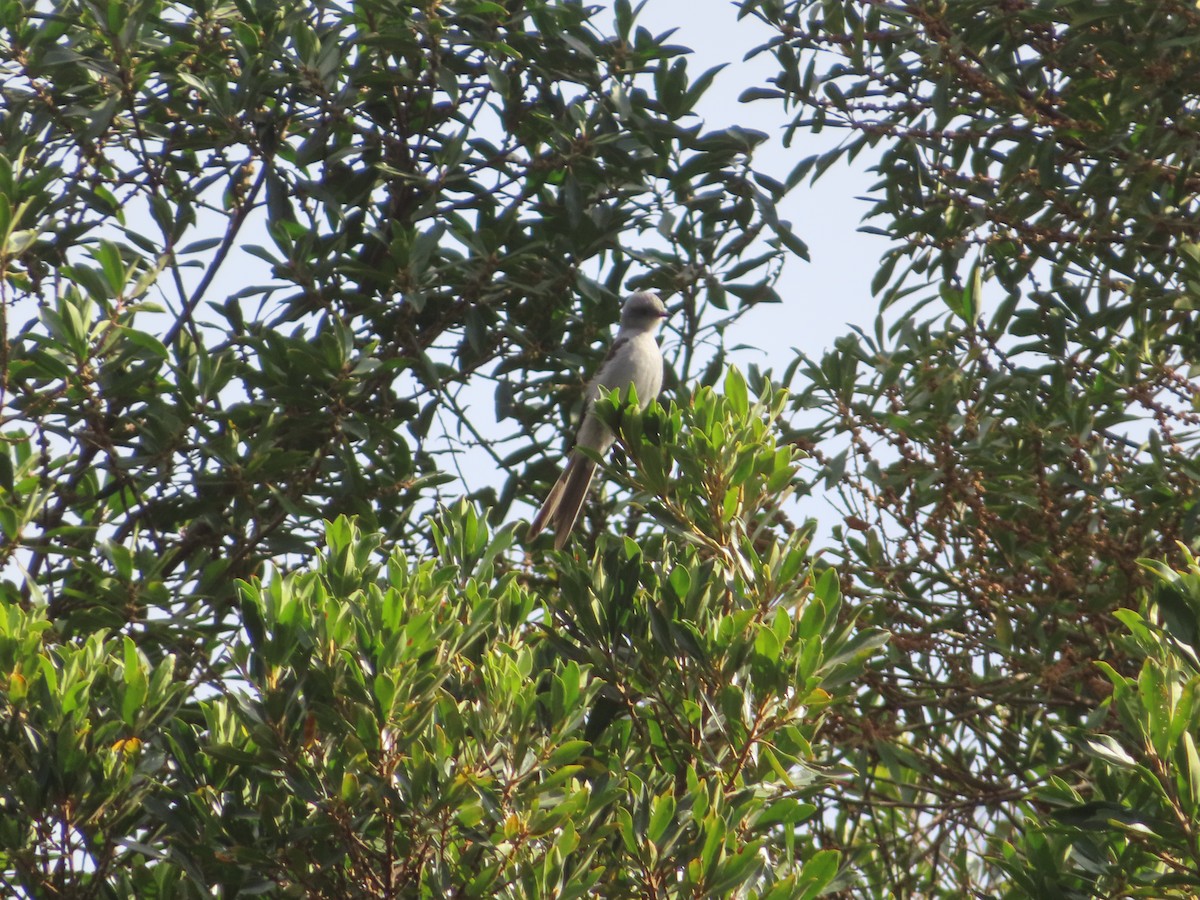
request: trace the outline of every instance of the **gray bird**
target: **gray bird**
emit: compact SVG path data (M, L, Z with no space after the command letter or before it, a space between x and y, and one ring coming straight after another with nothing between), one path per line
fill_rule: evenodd
M662 319L668 315L662 302L654 292L639 292L630 296L623 305L619 330L607 356L587 388L585 416L562 473L532 521L528 533L531 542L549 523L555 532L555 549L561 549L565 545L577 520L592 480L596 463L578 450L585 447L602 456L614 443L615 437L611 430L594 415L593 408L602 388L627 393L631 384L636 390L639 408L643 409L660 393L663 377L663 360L657 340L657 333Z

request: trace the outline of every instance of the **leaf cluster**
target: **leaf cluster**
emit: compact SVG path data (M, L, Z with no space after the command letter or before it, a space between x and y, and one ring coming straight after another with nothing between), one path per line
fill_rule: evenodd
M674 536L602 537L590 558L558 554L535 564L514 555L512 525L493 533L476 507L464 501L430 519L434 551L415 559L343 516L327 523L324 551L305 569L238 585L243 635L228 640L217 660L228 676L216 692L173 680L170 656L155 664L130 640L96 635L57 645L44 607L29 613L5 602L6 637L0 645L11 700L0 717L3 757L19 777L0 779L4 817L1 873L8 890L203 896L212 891L307 896L478 896L815 897L842 878L839 852L812 841L817 791L843 773L828 767L820 726L882 643L882 633L847 621L835 572L813 566L806 540L765 527L751 539L731 528L703 543ZM741 374L731 373L724 396L703 390L691 407L656 410L623 430L625 447L636 460L656 446L647 435L673 422L684 433L707 435L678 450L681 469L748 457L731 479L745 488L757 473L776 473L778 450L763 443L763 427L781 407L770 391L752 402ZM677 483L664 493L650 476L634 484L650 510L698 506L712 498L700 484ZM727 504L736 520L761 519L769 494L751 489ZM794 457L781 469L789 482L797 476Z
M1124 619L1149 583L1139 557L1179 565L1197 543L1197 390L1193 287L1196 11L1190 4L1117 2L968 3L746 2L740 9L775 29L760 50L779 63L774 79L745 98L786 105L794 139L810 131L836 127L845 138L831 151L799 161L786 183L821 177L839 162L866 158L879 178L870 192L867 229L890 241L873 285L882 302L877 321L843 337L820 359L798 361L783 380L798 379L795 437L819 463L812 482L838 500L844 518L834 537L864 620L889 627L893 640L861 686L859 711L829 725L858 779L827 834L847 846L873 896L1059 895L1054 888L1010 880L1032 852L1024 802L1067 785L1087 797L1092 760L1075 736L1116 696L1108 673L1135 678L1144 658L1124 640ZM1017 847L1017 861L999 865L1001 846Z
M798 244L773 209L782 187L758 176L749 159L762 134L707 130L692 112L717 72L690 73L684 49L640 26L629 3L616 3L612 23L580 4L551 2L345 3L5 3L0 25L4 109L0 116L0 399L5 409L0 465L1 592L11 601L46 604L64 631L156 627L185 669L204 666L202 646L239 628L235 581L307 557L326 519L348 514L414 552L424 551L420 519L462 473L462 453L507 476L476 489L497 522L549 472L545 437L573 419L590 371L627 285L652 288L681 297L675 373L688 379L738 311L771 299L781 253ZM478 399L491 393L497 424L479 420ZM707 312L732 308L716 325Z
M1117 615L1126 630L1119 641L1137 667L1126 675L1104 661L1097 664L1113 687L1110 699L1080 728L1063 735L1077 744L1089 763L1084 785L1057 778L1034 794L1027 809L1028 827L1015 843L1002 846L999 863L1012 874L1014 895L1081 897L1101 896L1192 897L1200 885L1200 869L1197 865L1197 823L1200 819L1200 755L1195 748L1200 721L1196 700L1200 684L1200 569L1191 555L1184 553L1186 569L1176 570L1157 561L1142 561L1156 576L1139 609L1124 609Z

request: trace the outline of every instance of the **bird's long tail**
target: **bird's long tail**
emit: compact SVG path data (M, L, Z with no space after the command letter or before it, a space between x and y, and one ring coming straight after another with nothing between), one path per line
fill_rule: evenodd
M564 547L577 520L591 483L596 466L594 461L580 453L572 452L559 478L531 523L527 536L528 541L534 539L549 523L555 532L555 549Z

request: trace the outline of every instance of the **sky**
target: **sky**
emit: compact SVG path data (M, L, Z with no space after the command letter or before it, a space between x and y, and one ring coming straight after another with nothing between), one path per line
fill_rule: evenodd
M870 326L878 306L870 291L870 282L886 244L880 237L857 232L868 205L862 198L874 180L864 153L851 167L838 163L816 185L800 184L781 205L781 218L790 220L798 237L808 244L812 262L792 258L785 267L778 289L785 304L760 306L747 314L730 335L730 344L743 343L761 350L761 355L746 354L746 360L780 371L793 359L792 347L817 358L848 330L847 323ZM790 149L782 145L782 130L787 120L779 101L737 102L748 87L766 86L776 69L769 53L744 61L745 54L768 40L774 32L750 17L736 21L736 4L723 0L647 0L637 20L655 34L676 28L672 42L694 49L688 67L693 78L713 66L728 63L699 105L697 110L711 129L736 125L765 132L772 138L755 153L755 167L781 181L803 158L830 149L842 135L830 130L814 136L798 131Z

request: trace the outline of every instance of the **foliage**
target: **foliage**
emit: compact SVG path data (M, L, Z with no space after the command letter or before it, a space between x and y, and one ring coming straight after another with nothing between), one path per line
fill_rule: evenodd
M109 884L117 895L160 896L160 891L136 891L134 886L161 887L158 873L144 873L139 882L129 868L153 860L140 842L155 842L160 836L145 809L158 794L168 763L160 734L185 700L187 686L174 678L174 660L170 657L152 666L133 640L96 632L76 642L59 644L43 607L29 613L6 601L0 609L0 668L4 703L0 710L0 812L0 883L8 896L64 896L91 880ZM90 872L81 883L68 869L85 861Z
M468 448L512 476L484 498L497 519L550 472L546 425L562 425L578 408L584 381L628 283L678 293L676 374L692 379L731 318L712 323L709 309L738 311L775 297L771 286L783 246L802 249L771 206L782 187L757 178L748 161L762 134L706 131L691 112L716 73L691 77L681 49L637 25L628 2L617 3L611 31L577 2L352 2L5 2L0 14L0 62L5 100L0 116L0 296L4 312L0 396L6 410L0 481L6 597L47 604L56 626L73 635L136 624L189 668L204 665L198 646L239 627L234 581L308 556L326 518L348 513L414 552L423 551L420 523ZM466 403L492 390L498 422L485 439Z
M1098 664L1112 684L1112 696L1073 737L1090 763L1085 787L1057 777L1033 798L1030 827L1019 838L1020 846L1005 846L1002 864L1013 876L1013 896L1054 896L1191 897L1200 889L1197 828L1200 821L1200 755L1197 751L1200 717L1196 704L1200 682L1200 565L1185 551L1187 570L1175 571L1153 560L1143 563L1159 576L1140 612L1125 608L1116 614L1128 631L1120 641L1128 659L1141 663L1136 674L1124 675L1105 663Z
M787 184L821 176L840 160L868 157L877 176L866 229L891 239L874 284L883 306L876 324L842 338L822 360L800 360L796 409L821 413L797 426L796 438L820 460L816 483L842 499L845 523L838 533L851 596L893 633L885 662L864 680L860 701L831 732L858 776L852 793L828 797L826 844L846 847L873 896L960 896L1006 889L1008 873L989 861L996 847L1018 841L1023 798L1083 777L1089 755L1061 736L1085 725L1114 688L1094 667L1102 659L1124 678L1138 671L1118 620L1146 581L1138 557L1178 560L1176 541L1194 549L1197 540L1196 385L1194 378L1196 51L1200 22L1193 5L1176 2L950 3L750 2L740 8L777 31L764 47L780 65L771 85L751 90L746 99L782 102L790 110L792 138L831 127L845 131L834 150L799 161Z
M1187 896L1196 893L1198 499L1195 298L1200 289L1195 162L1200 13L1185 2L742 0L741 14L767 24L778 75L743 99L779 103L789 142L836 127L846 140L776 181L754 170L755 131L706 131L693 112L717 73L689 74L683 49L639 26L629 2L615 2L611 27L592 9L568 0L165 3L0 0L0 395L4 408L0 486L0 884L12 896L743 896ZM881 316L815 359L772 373L725 371L724 329L746 308L769 300L783 258L806 253L775 206L788 191L855 158L874 166L869 229L890 240L875 280ZM672 294L667 408L599 405L622 439L571 553L516 550L512 508L545 484L626 288ZM813 523L793 524L790 502L809 488L840 498L834 568L814 561ZM471 491L458 461L471 450L505 475L495 489Z
M9 675L2 757L15 777L0 779L5 841L0 850L6 891L165 896L277 892L299 896L476 896L815 897L838 877L839 853L815 846L805 828L817 808L806 799L828 777L818 730L825 710L859 675L882 635L844 623L836 574L812 569L806 535L728 530L696 540L674 526L640 541L603 535L590 558L559 554L532 572L512 558L513 526L491 533L476 507L461 502L430 521L436 553L417 561L341 516L326 526L326 550L308 569L240 585L246 639L231 642L221 663L232 678L215 697L170 681L171 658L152 668L130 640L94 634L76 643L53 644L44 606L29 614L8 603L2 662ZM729 521L753 521L797 473L798 453L775 444L768 428L785 401L769 394L753 402L735 370L726 397L702 387L690 404L628 421L622 445L651 472L663 439L679 437L680 466L709 472L702 485L665 491L653 476L632 479L652 508L723 508Z

